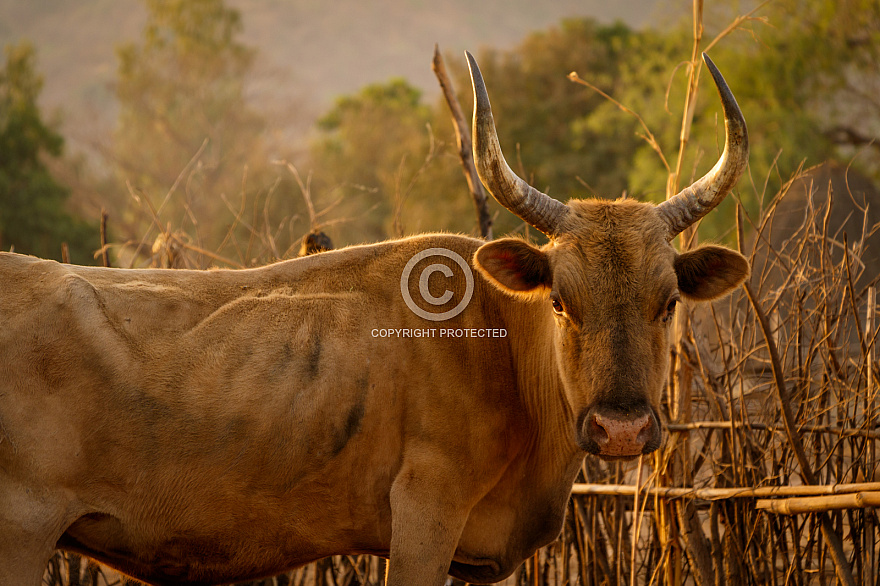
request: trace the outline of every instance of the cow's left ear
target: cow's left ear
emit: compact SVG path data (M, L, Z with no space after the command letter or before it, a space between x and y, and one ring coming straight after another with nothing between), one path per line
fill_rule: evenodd
M521 240L507 238L493 241L481 246L476 252L474 258L476 267L489 281L504 291L515 294L534 294L550 288L552 284L552 274L547 256L544 252Z
M748 278L750 269L747 259L737 252L720 246L708 245L683 253L675 258L674 267L678 280L679 290L686 297L700 301L714 300L731 292Z

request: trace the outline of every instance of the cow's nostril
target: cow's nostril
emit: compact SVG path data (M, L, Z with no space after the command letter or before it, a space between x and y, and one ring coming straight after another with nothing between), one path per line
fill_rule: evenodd
M602 421L604 418L599 415L594 415L588 420L587 432L592 440L596 442L600 447L606 445L610 440L609 434Z
M645 445L652 441L655 435L654 424L654 417L646 417L644 424L639 431L636 440L643 445Z

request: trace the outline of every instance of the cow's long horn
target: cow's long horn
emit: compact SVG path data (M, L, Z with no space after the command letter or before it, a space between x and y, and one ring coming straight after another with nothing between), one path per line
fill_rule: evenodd
M466 51L474 92L473 142L474 159L480 179L498 202L517 216L543 233L551 237L555 235L560 221L569 211L566 205L537 190L519 177L511 170L502 154L486 89L481 73L473 56Z
M730 89L715 65L704 52L703 58L713 78L721 98L725 120L726 142L724 150L720 158L713 168L703 177L668 200L658 205L658 211L666 221L669 227L668 238L670 240L704 216L721 202L732 189L743 172L748 162L749 148L747 128L743 115Z

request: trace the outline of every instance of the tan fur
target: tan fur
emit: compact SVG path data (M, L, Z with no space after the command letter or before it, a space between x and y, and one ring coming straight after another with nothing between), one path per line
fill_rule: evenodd
M390 554L389 585L442 584L448 571L470 582L499 581L559 532L572 483L584 456L580 417L587 407L616 393L646 397L656 408L667 366L668 328L657 319L676 288L675 258L653 206L631 202L574 202L558 239L534 253L546 256L552 271L552 289L565 303L566 315L555 316L545 292L509 295L494 284L491 272L475 273L475 291L466 311L444 323L427 322L407 309L400 292L400 276L406 262L421 250L441 246L471 260L484 242L455 235L430 235L334 251L259 268L238 271L128 270L79 267L0 253L0 586L38 586L46 561L56 547L83 553L144 581L159 584L218 584L264 577L330 554ZM505 338L381 338L370 334L374 328L504 328ZM461 294L464 280L456 277L434 285Z

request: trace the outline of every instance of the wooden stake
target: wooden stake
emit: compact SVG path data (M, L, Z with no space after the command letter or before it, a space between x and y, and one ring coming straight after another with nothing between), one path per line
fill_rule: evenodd
M663 487L641 488L641 494L670 499L675 498L696 498L706 500L722 500L738 498L764 498L778 496L807 496L836 495L863 492L880 492L880 482L844 484L753 487L709 488ZM631 485L609 484L586 484L576 483L572 489L572 495L586 495L635 496L636 488Z
M834 510L873 507L880 507L880 491L860 492L840 495L811 497L802 497L772 500L762 499L756 502L756 508L773 513L789 515L820 512Z
M100 237L102 266L107 267L111 267L108 252L107 235L107 230L106 232L108 216L106 209L102 208L101 212L100 231Z
M784 428L777 426L760 423L742 423L734 421L699 421L687 423L670 423L665 426L671 432L687 432L699 429L721 429L744 428L784 433ZM880 430L874 431L864 428L845 428L823 425L802 425L797 428L800 433L827 433L845 437L862 437L872 439L880 439Z

